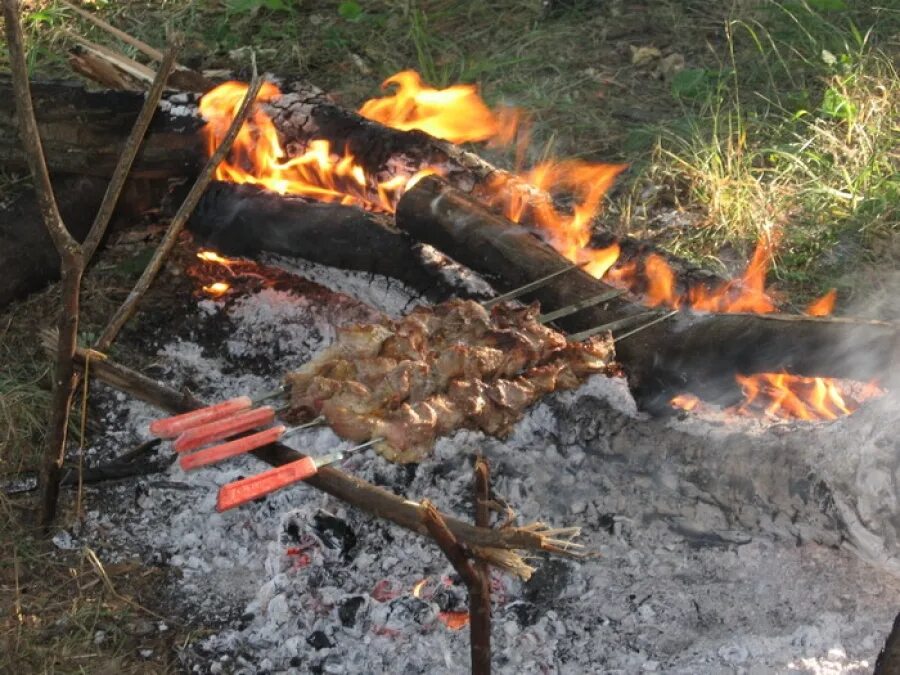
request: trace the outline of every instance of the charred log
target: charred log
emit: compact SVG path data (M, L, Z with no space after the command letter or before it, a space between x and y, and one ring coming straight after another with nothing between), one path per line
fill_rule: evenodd
M124 91L89 91L77 84L58 82L33 82L32 93L41 138L50 172L97 176L110 176L117 162L120 150L136 119L144 100L144 93ZM194 95L171 93L166 95L150 128L131 173L132 177L166 177L195 175L201 166L206 153L197 132L201 122L197 115ZM27 165L19 139L10 76L0 74L0 166L9 171L26 171Z
M735 396L734 374L785 370L801 375L843 377L865 380L885 377L900 360L900 332L896 325L884 322L785 315L717 314L684 313L654 325L616 344L617 358L627 371L632 389L646 407L666 404L673 394L685 390L706 396ZM471 197L432 176L417 183L399 202L396 219L398 226L420 241L431 244L449 256L492 279L500 290L515 288L571 264L537 235L491 212ZM541 288L535 295L546 309L555 309L608 290L612 287L577 268ZM647 311L636 299L623 296L572 315L559 322L567 330L581 330Z
M59 279L59 256L46 229L41 226L41 217L33 190L27 189L5 206L0 206L0 267L4 274L4 281L0 288L0 308ZM87 234L107 186L107 180L89 176L59 176L52 181L61 215L76 240L81 242ZM114 213L114 220L135 215L159 201L163 185L158 182L132 181L127 184L121 207Z
M264 252L301 257L325 265L383 275L398 279L421 291L433 289L437 283L425 270L412 250L409 238L394 228L389 218L353 207L334 203L311 202L299 197L283 197L250 185L238 185L230 183L213 183L199 204L188 226L200 242L228 255L252 256Z

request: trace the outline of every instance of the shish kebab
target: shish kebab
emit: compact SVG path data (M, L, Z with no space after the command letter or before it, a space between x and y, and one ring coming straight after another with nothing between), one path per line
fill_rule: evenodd
M256 397L241 396L185 413L153 421L149 428L151 434L159 438L167 439L175 438L188 429L221 419L227 418L232 415L252 408L263 401L286 394L287 387L283 385ZM537 289L570 270L583 266L583 264L568 266L547 275L509 292L484 302L483 306L488 309L501 302L512 300ZM617 292L606 299L611 299L621 293ZM604 301L602 297L596 303ZM560 315L553 318L560 318L565 315ZM573 307L582 303L576 303ZM544 319L549 321L554 319Z
M432 309L416 310L395 325L394 333L379 325L352 327L314 361L286 378L294 411L311 410L324 413L311 422L291 430L278 426L181 458L184 468L195 468L265 445L283 436L327 420L341 437L368 441L347 452L382 442L381 453L396 461L415 461L422 458L438 436L466 426L494 434L506 432L527 406L553 390L578 386L588 374L608 368L609 343L597 339L577 347L541 324L614 297L615 293L605 293L539 317L535 308L514 309L491 302L495 309L490 314L473 302L452 301ZM223 488L218 510L228 509L313 474L321 466L344 456L339 453L314 460L309 458ZM251 410L224 421L216 421L187 430L175 443L180 452L275 421L275 410L270 408ZM210 415L231 415L237 402L244 406L248 400L244 397L187 415L165 420L175 430L210 419ZM613 326L608 325L579 334L582 340ZM534 289L536 281L517 293Z

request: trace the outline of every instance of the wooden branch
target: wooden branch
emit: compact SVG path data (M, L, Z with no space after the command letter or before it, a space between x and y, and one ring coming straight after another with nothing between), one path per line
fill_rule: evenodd
M105 62L145 86L154 80L153 70L138 62L105 46L97 44L67 29L62 29L63 33L76 42L81 48L90 53L96 58Z
M169 76L173 68L180 45L176 42L172 43L164 56L133 127L123 147L117 164L88 236L82 244L85 264L91 260L105 233L121 193L159 102Z
M484 645L483 622L483 614L479 617L482 622L476 627L475 616L481 607L482 600L486 597L488 604L488 623L487 628L489 632L489 596L485 584L485 577L476 570L474 564L468 557L466 551L458 542L435 507L427 500L422 502L423 511L422 519L430 534L468 588L470 611L470 646L471 672L475 675L488 675L491 671L489 633L487 634L488 642Z
M75 45L68 52L68 63L71 69L89 80L98 84L107 89L140 91L144 89L143 84L108 60L81 45Z
M263 83L263 79L255 75L237 113L220 145L208 160L187 196L172 219L163 238L149 263L127 298L109 321L97 342L96 347L99 351L105 351L112 343L122 328L135 312L139 302L155 279L197 203L212 179L216 169L229 152L237 135L253 105Z
M30 92L23 35L19 18L20 9L17 0L4 0L3 9L19 129L29 165L43 222L61 257L62 305L58 326L59 333L54 366L48 439L41 465L39 523L46 528L54 517L58 497L60 473L65 453L69 411L75 386L73 355L76 348L81 280L84 264L81 247L66 228L59 213L44 157Z
M773 314L697 314L687 311L650 327L616 344L617 360L624 366L634 393L646 407L667 407L672 395L687 390L706 397L739 395L734 374L785 371L802 375L852 378L859 380L879 379L885 387L897 382L900 362L900 327L896 323L840 318L826 318ZM420 181L400 199L396 215L396 225L418 240L433 245L447 255L492 279L500 290L515 288L569 264L560 254L533 233L484 208L478 201L433 176ZM570 304L613 288L578 268L543 287L534 295L548 311ZM569 331L581 330L645 312L647 308L626 295L564 318L558 323Z
M491 656L491 600L490 567L483 559L477 559L474 564L480 582L470 589L470 610L471 614L470 635L472 669L475 673L477 663L481 672L490 672ZM474 469L474 522L477 527L490 528L490 512L489 508L490 494L490 472L488 463L480 456L476 458Z
M162 52L122 31L91 13L65 0L60 0L61 4L113 36L134 47L152 59L159 62L163 61L164 55Z
M12 77L12 86L19 131L26 158L34 184L43 221L61 255L67 252L73 256L78 250L78 244L66 229L59 214L54 197L35 116L30 90L23 35L19 20L20 10L18 0L4 0L3 5L7 46L9 52Z
M404 528L426 536L428 532L422 521L422 506L328 465L320 469L317 475L307 480L307 484L375 516L384 518ZM171 413L187 412L205 405L188 393L178 392L110 359L99 357L93 352L90 368L92 380L101 382ZM448 516L444 516L445 521L458 540L474 550L482 548L488 561L502 559L496 549L547 551L578 557L578 552L559 549L544 535L543 531L554 532L540 527L492 529L480 528ZM256 457L273 466L278 466L301 459L304 455L283 444L276 443L254 451ZM82 369L89 351L79 347L75 355L76 365Z
M142 41L126 32L119 29L91 13L65 0L60 0L63 5L88 21L125 43L135 48L153 60L161 63L166 57L161 51ZM215 86L212 82L199 73L177 63L175 65L176 70L172 77L173 84L185 91L193 91L204 92Z

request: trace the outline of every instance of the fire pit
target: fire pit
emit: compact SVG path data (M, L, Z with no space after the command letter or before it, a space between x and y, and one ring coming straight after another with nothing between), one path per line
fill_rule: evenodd
M505 442L466 430L438 441L433 457L417 465L393 465L369 452L346 460L345 470L402 494L428 498L452 512L465 512L471 503L470 470L473 454L481 451L493 466L495 494L514 507L520 520L581 525L587 546L600 556L583 561L537 558L530 581L493 574L494 662L500 672L662 669L697 672L740 667L867 670L896 611L897 584L896 513L886 480L896 468L895 429L883 422L894 401L884 398L830 425L776 422L721 413L654 419L638 411L623 379L596 376L580 390L553 395L533 408ZM428 541L374 520L299 485L237 510L215 514L216 489L234 479L259 472L258 461L247 457L186 474L174 464L164 476L101 490L109 507L91 513L83 538L171 565L182 575L171 596L184 612L222 627L183 656L187 667L203 663L215 671L249 670L458 672L466 667L466 594L452 568ZM420 297L395 281L281 258L269 263L309 280L294 291L265 288L247 293L237 273L232 293L199 301L186 321L182 309L193 305L193 288L142 342L143 349L156 352L164 382L190 385L209 401L267 388L287 369L301 365L332 339L337 326L405 313ZM158 412L101 387L96 393L111 423L94 450L100 457L142 437ZM307 453L322 454L339 446L333 432L322 427L288 442ZM269 271L244 262L236 268L265 278Z
M186 668L216 672L456 672L465 666L465 626L472 622L472 659L507 672L760 669L865 670L873 661L900 594L900 504L897 499L897 324L832 317L833 292L794 314L764 284L777 235L764 236L741 279L719 279L626 236L601 244L594 239L595 215L621 167L567 159L515 174L497 169L457 144L472 141L513 142L518 113L489 111L471 87L431 90L408 71L385 82L397 90L351 113L309 86L227 83L205 91L199 101L181 94L164 99L158 119L167 141L190 157L201 134L218 182L203 196L190 224L196 241L215 248L186 263L183 281L132 346L157 357L156 383L106 360L93 377L178 412L262 391L286 381L291 410L255 409L261 416L239 433L273 423L278 413L309 412L290 438L279 425L266 430L266 447L248 441L184 456L158 476L123 485L97 487L108 507L92 511L78 535L111 557L133 553L174 568L171 603L217 630L182 653ZM412 359L382 352L405 316L454 296L483 298L519 288L541 303L530 310L476 308L483 334L515 333L516 342L465 343L453 337ZM154 431L186 452L194 428L181 437L147 404L95 386L108 426L90 452L99 461ZM321 364L314 359L349 333L390 330L366 358L418 365L427 375L371 405L381 377L355 351ZM167 252L204 187L191 188L159 250ZM467 361L444 378L437 361L480 348L484 363ZM98 342L105 351L135 307L125 304ZM300 385L306 376L328 379L342 397ZM474 510L475 527L440 512ZM276 465L259 490L259 458ZM567 384L535 385L551 368ZM573 354L595 359L577 371ZM490 324L505 312L523 320ZM75 352L88 372L91 352ZM486 410L507 415L489 425ZM308 470L283 480L301 461ZM350 504L385 518L372 520ZM167 157L152 153L157 171Z

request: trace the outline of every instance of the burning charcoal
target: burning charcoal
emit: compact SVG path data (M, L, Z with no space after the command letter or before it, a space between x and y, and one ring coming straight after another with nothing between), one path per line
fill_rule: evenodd
M357 613L360 608L365 602L364 596L354 596L345 600L341 605L338 611L338 615L341 621L342 625L349 628L355 625Z
M318 512L314 517L314 528L321 538L324 544L332 549L339 548L345 560L350 560L349 552L356 546L357 538L350 526L343 520L334 516Z
M307 643L316 650L319 650L333 647L334 645L323 631L319 630L312 633L307 639Z
M539 607L552 607L564 592L569 583L571 576L571 569L567 562L556 559L547 559L534 573L524 587L524 597Z

